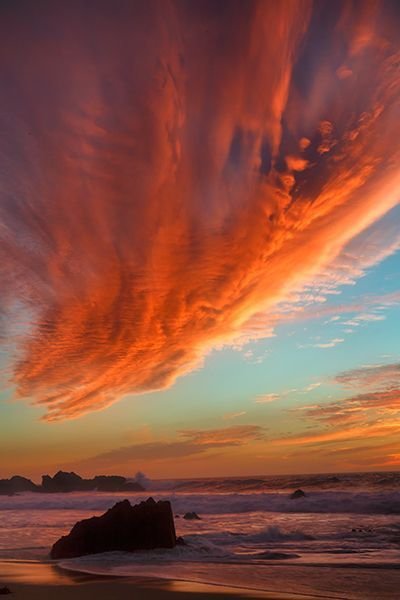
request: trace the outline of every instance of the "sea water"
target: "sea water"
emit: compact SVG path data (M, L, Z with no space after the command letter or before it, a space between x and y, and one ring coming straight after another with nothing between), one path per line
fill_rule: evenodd
M146 492L128 494L95 492L60 494L26 493L10 497L0 495L0 560L48 560L50 547L61 535L65 535L78 520L101 514L119 500L126 498L135 503L152 496L155 500L167 499L171 500L178 535L183 536L187 544L174 549L129 553L116 552L59 561L61 567L96 574L166 578L229 585L261 590L275 589L278 580L284 591L307 591L309 585L326 597L345 598L400 598L400 473L370 473L366 474L351 474L201 479L149 482ZM194 511L202 518L192 521L183 519L184 512ZM299 487L306 493L305 498L291 499L291 493Z

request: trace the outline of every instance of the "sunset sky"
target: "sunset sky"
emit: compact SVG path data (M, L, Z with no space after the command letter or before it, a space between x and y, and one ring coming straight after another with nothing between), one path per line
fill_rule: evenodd
M60 468L88 474L145 472L149 477L166 477L386 470L400 468L400 10L396 1L194 0L5 1L0 4L0 372L0 478L16 473L36 478Z

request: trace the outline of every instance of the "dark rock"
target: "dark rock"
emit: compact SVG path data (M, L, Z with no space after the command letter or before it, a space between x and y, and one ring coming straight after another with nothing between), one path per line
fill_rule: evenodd
M60 492L81 491L85 489L84 480L80 476L73 472L68 472L58 471L53 478L48 475L44 475L42 478L42 490L46 492Z
M37 491L38 486L31 481L31 480L21 476L16 475L12 477L9 481L12 488L14 492Z
M184 519L189 520L201 520L201 518L196 514L198 513L192 512L187 512L183 517Z
M0 480L0 495L11 495L22 492L63 493L79 491L121 492L140 492L145 491L143 486L139 483L134 481L128 481L125 477L112 475L104 475L96 476L91 479L85 479L73 472L68 472L58 471L53 477L46 475L42 475L42 482L41 486L36 485L30 480L24 477L18 476L14 476L10 479L4 479Z
M4 479L0 480L0 494L12 495L15 493L30 491L38 491L38 487L30 480L24 477L18 476L14 476L9 479Z
M297 499L301 498L306 497L306 495L304 491L300 489L297 489L296 491L291 494L290 498L293 499Z
M62 493L80 491L120 492L137 492L144 491L143 486L136 482L128 482L125 477L112 475L110 476L104 475L96 476L92 479L84 479L75 473L71 473L60 471L52 477L46 475L42 477L42 486L41 491L46 492L55 492Z
M127 500L117 503L103 515L80 521L76 523L69 534L59 539L52 548L51 555L52 559L68 558L111 551L129 551L159 548L173 548L176 544L176 538L174 522L170 502L166 501L155 502L151 497L149 499L134 506Z
M10 589L7 587L5 586L0 588L0 595L5 595L10 594L12 593Z
M185 541L183 537L179 536L176 540L176 545L186 546L188 545L186 541Z
M93 481L98 491L119 491L122 486L126 484L126 478L121 476L95 476Z

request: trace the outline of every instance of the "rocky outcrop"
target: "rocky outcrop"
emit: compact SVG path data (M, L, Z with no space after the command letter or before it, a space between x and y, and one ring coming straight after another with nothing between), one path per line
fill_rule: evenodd
M0 595L7 595L12 593L10 589L8 587L4 586L5 587L0 587Z
M45 475L42 478L42 482L41 491L53 493L57 492L61 493L79 491L123 492L140 492L145 490L138 482L129 482L125 477L119 476L97 476L91 479L84 479L75 473L59 471L52 477Z
M85 479L73 472L58 471L53 477L46 475L42 475L42 485L37 485L27 478L19 476L14 476L9 479L0 479L0 495L12 495L16 493L27 492L58 493L62 493L80 491L118 492L140 492L145 491L144 487L139 483L134 481L129 481L126 477L111 475L104 475L96 476L91 479Z
M117 503L103 515L77 522L68 535L61 538L53 545L51 552L51 559L69 558L111 551L131 551L160 548L173 548L176 544L176 534L171 506L169 501L163 501L155 502L151 497L149 499L134 506L127 500Z
M184 519L189 520L201 520L201 519L197 514L196 512L187 512L183 517Z
M34 491L38 491L39 487L30 480L24 477L18 476L14 476L9 479L0 479L0 495L13 495L14 493Z
M188 544L184 538L180 536L176 538L176 545L181 546L187 546Z
M292 493L290 497L292 499L299 499L305 497L306 497L306 495L304 491L300 489L298 489Z
M46 474L42 478L42 491L47 492L60 492L81 491L85 490L84 481L80 476L73 472L67 472L59 471L52 477Z

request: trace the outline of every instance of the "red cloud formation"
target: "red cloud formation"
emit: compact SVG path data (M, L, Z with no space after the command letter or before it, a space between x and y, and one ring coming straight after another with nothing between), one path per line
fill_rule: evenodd
M266 310L335 258L346 243L396 204L399 185L399 134L398 20L385 3L342 3L278 2L121 2L117 4L101 1L94 3L5 3L0 7L2 91L0 272L2 338L12 346L12 377L19 395L47 408L47 419L71 418L108 405L124 394L163 388L196 365L211 347L261 333L249 321L256 311Z

